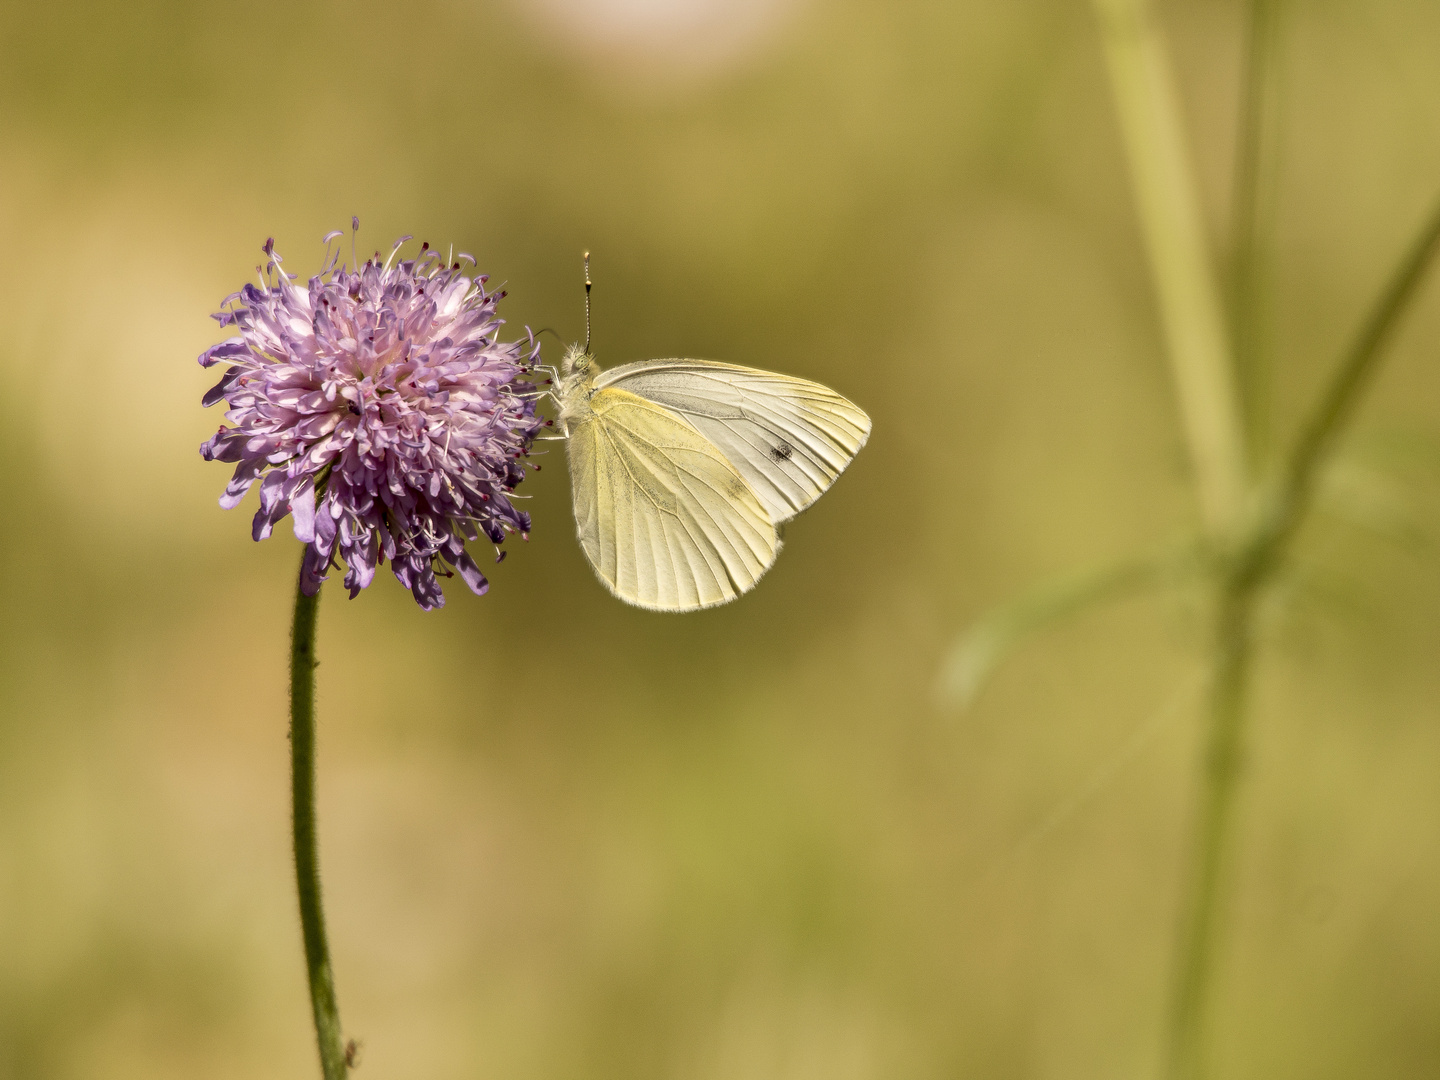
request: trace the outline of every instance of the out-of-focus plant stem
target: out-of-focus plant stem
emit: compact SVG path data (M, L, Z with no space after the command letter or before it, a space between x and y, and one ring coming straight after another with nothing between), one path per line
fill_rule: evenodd
M1023 639L1043 627L1105 602L1113 601L1167 583L1194 578L1207 563L1209 551L1191 540L1181 545L1169 547L1151 555L1128 558L1045 582L996 607L976 622L952 646L941 667L936 694L940 704L968 708L999 662Z
M1438 202L1388 281L1291 448L1285 469L1220 577L1206 777L1196 830L1186 916L1183 920L1173 995L1168 1066L1173 1080L1197 1080L1204 1075L1203 1039L1207 1010L1207 986L1211 972L1236 785L1241 765L1244 698L1250 668L1254 610L1258 597L1283 560L1292 539L1311 508L1317 474L1385 355L1385 348L1440 248L1440 206Z
M1204 1073L1202 1041L1206 1030L1208 995L1212 971L1237 784L1242 764L1242 740L1245 700L1252 660L1253 614L1262 579L1243 579L1232 572L1224 575L1218 589L1208 710L1209 726L1197 818L1194 827L1175 958L1166 1051L1168 1074L1173 1080L1198 1080Z
M1173 1075L1193 1077L1199 1070L1198 1048L1217 919L1217 903L1239 766L1255 587L1241 588L1227 557L1235 547L1249 495L1241 404L1190 164L1173 76L1160 31L1145 0L1094 0L1165 334L1178 402L1195 476L1203 529L1217 555L1215 618L1208 708L1209 742L1191 864L1188 899L1182 918L1169 1032L1168 1061Z
M1201 514L1207 535L1221 544L1229 537L1244 507L1247 483L1243 431L1221 305L1205 241L1203 223L1188 158L1169 58L1145 0L1094 0L1103 34L1106 57L1160 311L1189 454L1196 479Z
M347 1070L322 910L315 803L315 636L318 596L306 596L297 582L292 631L291 668L291 727L293 844L300 914L313 1016L324 1080L344 1080Z
M1203 1043L1243 748L1246 695L1253 658L1254 615L1259 600L1311 505L1316 475L1383 355L1383 349L1440 245L1440 207L1432 214L1393 275L1288 453L1278 481L1258 502L1250 497L1245 432L1257 433L1264 402L1258 328L1258 191L1273 31L1273 0L1252 0L1246 81L1237 165L1233 331L1245 368L1243 383L1251 393L1248 410L1236 393L1236 374L1228 352L1168 58L1146 0L1096 0L1106 54L1199 495L1202 522L1215 551L1215 616L1206 755L1176 957L1166 1063L1173 1080L1200 1080L1204 1073Z
M1404 312L1410 304L1440 248L1440 202L1436 203L1388 280L1351 345L1339 362L1336 373L1297 435L1275 496L1266 502L1266 510L1250 544L1248 560L1256 564L1251 573L1264 573L1271 567L1300 524L1310 505L1319 468L1361 399Z
M1269 365L1262 334L1265 290L1261 243L1264 179L1269 171L1264 153L1267 134L1274 122L1276 90L1275 63L1278 0L1250 0L1249 24L1237 132L1231 215L1231 253L1229 295L1233 345L1246 442L1253 468L1265 460L1268 441Z

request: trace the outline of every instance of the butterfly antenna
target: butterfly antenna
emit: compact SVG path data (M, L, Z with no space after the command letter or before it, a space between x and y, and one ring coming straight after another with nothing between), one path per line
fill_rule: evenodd
M591 336L591 322L590 297L592 284L589 272L590 252L583 252L585 276L585 307L586 327L585 352L588 356L590 352Z

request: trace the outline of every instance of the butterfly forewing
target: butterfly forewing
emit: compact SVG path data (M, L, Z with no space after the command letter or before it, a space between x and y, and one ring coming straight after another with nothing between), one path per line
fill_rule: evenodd
M871 427L867 413L822 384L757 369L711 361L668 359L631 363L600 374L596 386L627 391L682 415L740 472L776 524L791 519L823 494L864 445Z
M567 447L578 536L585 552L603 582L620 598L638 606L664 610L688 610L726 602L747 591L772 564L781 545L769 512L734 464L710 441L666 409L622 388L596 389L589 399L589 414L571 427Z

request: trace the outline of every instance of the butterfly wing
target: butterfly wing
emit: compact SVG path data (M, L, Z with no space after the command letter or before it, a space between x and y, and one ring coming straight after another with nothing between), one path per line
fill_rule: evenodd
M580 544L600 578L617 597L634 605L659 610L691 610L728 602L750 589L775 560L781 542L765 507L737 469L694 428L659 405L622 389L596 389L589 399L589 412L572 423L567 444L575 517Z
M841 395L821 384L772 372L719 362L685 359L666 359L635 362L601 373L595 385L625 390L682 415L726 457L749 483L776 525L794 517L822 495L865 444L872 426L867 414Z

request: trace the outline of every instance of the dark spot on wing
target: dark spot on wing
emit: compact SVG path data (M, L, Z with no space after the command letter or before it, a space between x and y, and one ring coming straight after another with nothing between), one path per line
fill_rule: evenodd
M790 459L793 453L793 448L789 443L782 440L776 446L771 449L769 453L773 461L780 462Z

